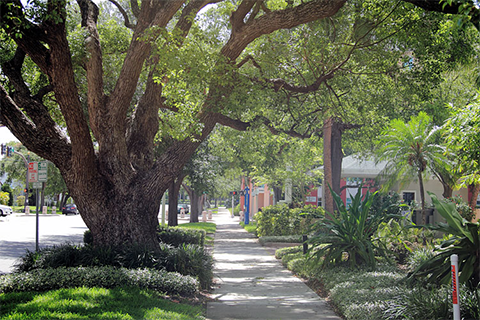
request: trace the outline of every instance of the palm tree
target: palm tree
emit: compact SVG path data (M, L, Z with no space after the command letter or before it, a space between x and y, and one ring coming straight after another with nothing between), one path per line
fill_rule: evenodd
M432 125L430 117L424 112L420 112L417 116L411 117L410 121L406 123L399 119L392 120L376 142L376 149L377 161L387 161L387 165L381 174L389 177L384 187L390 188L396 182L403 184L417 178L419 183L422 212L422 223L426 224L425 195L423 179L430 170L433 165L446 161L444 155L444 147L436 143L437 133L439 128Z

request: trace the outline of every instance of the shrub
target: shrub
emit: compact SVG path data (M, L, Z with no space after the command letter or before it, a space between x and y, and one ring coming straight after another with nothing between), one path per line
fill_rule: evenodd
M263 208L261 212L256 213L257 227L257 236L278 236L302 234L308 233L308 231L315 218L322 217L323 215L323 208L316 208L312 206L307 206L303 208L289 209L286 204L271 206Z
M234 207L233 211L234 210L233 212L234 216L240 216L240 210L241 212L240 208L240 204L238 204Z
M278 259L282 259L284 255L292 254L300 252L304 253L303 252L303 247L301 246L296 246L292 247L287 247L276 250L275 255L276 258Z
M93 238L92 234L90 230L86 230L84 233L83 237L83 241L85 245L89 245L93 244Z
M193 244L185 244L179 247L175 247L165 244L161 244L161 248L162 256L160 264L168 271L174 271L186 275L197 276L200 283L200 285L203 289L207 289L211 286L213 277L213 259L204 247Z
M4 205L8 205L8 203L10 200L10 196L8 192L1 192L0 190L0 204Z
M459 214L465 219L468 221L472 221L472 220L475 216L475 214L470 206L465 202L461 196L454 196L446 200L455 204L456 209Z
M276 242L295 243L301 243L303 242L302 235L288 235L286 236L264 236L259 238L259 243L262 245L269 242Z
M426 248L418 248L417 250L413 251L411 255L407 258L407 263L408 269L411 273L421 265L430 259L435 255L432 249Z
M405 219L406 226L405 226L398 222L398 219L391 219L387 222L384 222L380 224L374 236L377 244L381 245L393 253L398 263L405 264L408 257L413 251L422 247L422 243L431 244L434 239L434 233L428 230L420 228L414 228L410 221Z
M368 191L363 197L362 192L362 186L360 186L356 195L351 197L352 201L351 205L347 209L339 195L334 192L330 189L336 205L338 209L338 215L327 213L331 219L325 218L315 223L314 227L317 231L316 235L309 239L308 243L313 245L310 251L312 257L316 257L317 259L324 258L323 267L339 264L343 261L345 252L351 266L366 264L371 267L374 267L376 263L375 255L379 254L388 259L389 251L383 246L377 244L374 240L374 234L381 223L389 220L391 216L386 214L382 209L372 212L370 209L377 193L372 194ZM324 233L325 229L330 230L330 233Z
M25 196L17 196L16 203L17 201L17 206L23 206L25 203Z
M209 253L201 246L189 244L176 247L165 244L160 244L160 250L156 253L149 250L141 246L110 247L90 246L78 246L71 244L65 244L58 246L43 248L36 252L29 251L21 258L16 266L16 272L29 272L38 269L43 269L67 267L106 266L121 267L133 269L138 268L150 268L159 270L164 269L168 271L198 277L201 287L207 289L211 284L213 276L213 259Z
M0 276L0 293L27 291L45 291L63 288L84 287L100 287L109 288L129 286L136 286L142 288L150 289L171 295L192 296L197 292L197 281L190 276L184 276L178 273L168 272L164 270L115 268L110 266L105 266L101 267L81 267L36 269L29 272L24 272L16 273Z
M473 288L477 288L480 284L480 222L474 223L466 221L457 211L455 204L447 200L440 201L433 193L429 193L434 204L440 215L447 220L447 224L441 223L435 226L425 226L429 229L442 232L451 236L443 241L440 246L436 247L434 256L420 265L410 276L410 280L416 279L420 279L439 284L444 284L449 283L451 278L450 263L450 256L454 254L458 255L459 279L459 283L467 283Z
M159 240L164 243L172 245L178 247L184 244L194 244L204 246L206 234L205 230L189 229L185 229L173 227L159 227L157 232Z

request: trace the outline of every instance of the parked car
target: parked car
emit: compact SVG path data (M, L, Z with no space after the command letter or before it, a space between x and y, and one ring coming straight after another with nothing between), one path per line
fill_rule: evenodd
M177 210L180 215L180 212L182 208L184 209L186 214L190 213L189 212L189 206L186 204L178 204L177 206Z
M0 216L4 216L5 217L13 214L13 211L11 207L4 205L0 205Z
M77 208L75 204L68 204L63 207L62 208L62 214L68 215L69 214L74 214L74 215L78 214L78 212Z

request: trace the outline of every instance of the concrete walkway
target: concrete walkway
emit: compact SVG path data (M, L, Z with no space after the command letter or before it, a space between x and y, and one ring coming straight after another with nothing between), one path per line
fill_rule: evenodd
M211 320L246 319L283 319L287 320L300 319L314 319L318 320L333 319L340 319L330 308L327 303L288 270L282 266L280 262L263 247L259 244L255 237L244 230L239 224L238 217L231 218L227 209L220 209L219 214L214 217L214 221L217 225L214 243L215 274L217 285L213 293L214 302L207 303L207 319Z

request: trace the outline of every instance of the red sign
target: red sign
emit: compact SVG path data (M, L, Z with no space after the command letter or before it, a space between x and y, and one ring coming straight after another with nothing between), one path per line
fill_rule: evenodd
M457 280L456 274L455 265L451 265L452 275L452 285L453 283L452 296L453 304L458 304L458 298L457 283L456 278Z

